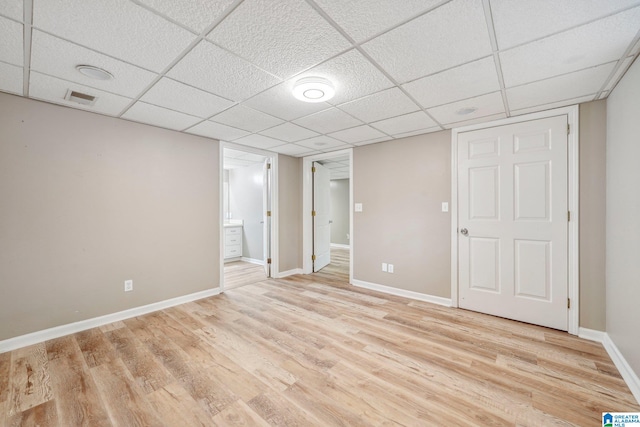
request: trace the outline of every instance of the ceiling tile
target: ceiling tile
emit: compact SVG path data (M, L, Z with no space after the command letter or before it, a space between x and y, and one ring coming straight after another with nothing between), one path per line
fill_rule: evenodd
M136 102L127 112L122 115L122 118L161 127L176 130L181 130L190 127L202 119L188 115L149 104L141 102Z
M241 105L237 105L211 118L212 121L224 124L251 132L258 132L271 127L281 124L283 121L279 119Z
M321 133L328 133L333 132L351 127L355 127L363 123L342 111L336 108L332 108L327 110L317 113L295 120L294 123L298 124L305 127Z
M304 128L291 123L285 123L280 125L261 132L261 134L289 142L294 142L313 137L318 135L318 133Z
M23 43L23 25L14 21L1 17L0 18L0 40L3 40L0 44L0 61L7 62L11 64L22 66L24 62Z
M389 138L381 132L367 125L357 127L335 132L329 135L329 136L344 142L353 144L371 139L384 137Z
M400 7L397 0L316 0L317 4L358 43L419 14L439 4L442 0L403 0Z
M280 146L272 147L268 150L282 154L297 157L299 157L319 152L315 150L310 150L309 148L300 146L292 143L289 144L281 145Z
M485 17L481 1L454 0L425 15L380 36L364 44L363 48L388 72L401 83L484 57L492 53Z
M347 144L330 137L322 135L317 137L312 138L296 143L298 145L312 149L324 151L338 149L349 148L351 147Z
M34 29L32 41L32 53L31 68L43 73L88 86L132 98L137 97L157 76L156 74L63 40L38 31ZM95 79L85 76L77 71L76 65L90 65L98 67L110 72L115 78L106 81Z
M376 121L392 117L419 110L418 106L398 88L391 88L363 98L340 105L339 108L348 113L365 122L369 122Z
M195 39L195 35L189 32L128 0L34 0L33 18L34 26L74 42L148 69L158 72L165 68Z
M482 117L474 119L467 120L463 120L458 122L453 123L449 123L443 127L447 129L458 128L458 127L467 126L480 123L485 123L506 118L507 117L505 113L498 113L500 114L495 114Z
M575 98L552 103L546 104L539 106L527 108L511 111L511 116L515 116L553 109L571 105L575 105L592 101L594 100L593 94L588 96Z
M321 62L350 47L349 42L303 0L246 0L206 37L211 40L270 72L285 79L305 69Z
M74 108L113 116L117 116L131 101L131 99L82 85L70 82L33 71L30 74L29 89L30 97ZM97 97L96 103L92 106L87 106L72 102L64 99L69 89Z
M395 135L394 136L395 139L404 138L418 135L422 135L435 132L442 130L440 127L431 127L433 128L423 129L419 130L410 132L402 133Z
M587 95L595 95L604 84L614 67L616 63L610 63L599 66L525 85L507 89L507 96L510 110L516 110L555 102Z
M465 120L469 120L505 112L501 92L495 92L493 93L484 95L432 108L427 110L432 116L442 124L453 123ZM459 111L467 108L476 108L474 112L467 114L459 114Z
M387 136L388 137L382 137L363 141L355 143L353 145L360 146L372 144L393 140L392 139L392 138Z
M224 13L226 9L234 3L234 0L194 0L186 1L164 0L136 0L141 4L143 4L199 33L203 31Z
M242 104L288 121L329 108L331 105L325 102L315 103L309 103L300 101L293 97L292 91L294 80L284 82L265 91L251 98Z
M404 84L403 88L409 92L423 107L428 108L492 92L500 89L493 56L476 61L426 77Z
M250 133L236 128L210 121L204 121L186 130L186 132L219 140L230 141L249 135Z
M5 16L19 21L24 22L23 4L23 0L3 0L0 4L0 14Z
M390 135L395 135L433 127L438 125L423 111L418 111L413 113L412 113L372 123L370 125L377 129L382 131Z
M580 27L500 53L501 64L506 88L570 72L619 59L623 54L637 33L640 20L640 7L639 7Z
M491 0L491 8L498 46L502 50L565 30L624 9L631 6L640 4L640 0L609 0L605 1L597 0L538 0L534 1L526 0Z
M206 41L202 41L167 73L167 76L207 91L235 101L239 101L250 97L278 83L279 79L261 70L240 58Z
M261 135L254 134L239 139L235 141L235 143L257 148L264 149L269 149L273 147L279 146L284 144L286 142Z
M141 99L142 101L174 110L202 118L207 118L233 105L233 102L173 80L167 78L163 78L152 87Z
M291 80L291 88L293 88L293 83L300 78L315 76L326 78L332 82L336 90L334 98L330 100L330 103L336 105L368 95L393 86L393 83L358 51L353 49L305 72Z
M13 65L0 62L0 91L10 92L22 95L23 91L23 68Z

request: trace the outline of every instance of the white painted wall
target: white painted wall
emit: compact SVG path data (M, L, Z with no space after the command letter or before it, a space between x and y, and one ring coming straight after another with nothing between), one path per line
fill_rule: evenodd
M330 204L331 212L330 214L332 223L331 226L331 244L349 245L349 213L350 208L349 193L349 179L337 179L330 182Z
M638 164L640 157L640 62L637 59L608 98L607 103L606 194L606 331L636 374L640 377L640 343L639 337L640 319L640 170Z
M258 260L264 260L263 235L263 164L256 164L251 166L229 170L229 209L233 220L243 220L243 257Z

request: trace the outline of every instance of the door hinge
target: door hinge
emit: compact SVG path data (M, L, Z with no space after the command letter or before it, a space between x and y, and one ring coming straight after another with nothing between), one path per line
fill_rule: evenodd
M271 163L267 163L267 169L271 169Z
M266 214L267 217L271 217L271 211L267 211Z
M567 300L567 308L570 309L571 307L571 301L569 297Z
M315 173L316 171L316 169L314 165L312 168L312 173Z
M567 216L569 222L570 220L571 222L571 214L569 210L568 212L568 218Z
M316 211L314 211L316 210L312 211L312 216L315 217L316 215Z
M571 134L570 133L570 124L567 124L567 135Z
M272 262L271 258L267 258L267 264L271 264Z
M316 256L314 255L312 255L312 261L315 261L316 260Z

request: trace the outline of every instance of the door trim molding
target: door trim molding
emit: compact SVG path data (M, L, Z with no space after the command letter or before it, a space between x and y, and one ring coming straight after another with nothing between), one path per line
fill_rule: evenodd
M312 274L313 268L311 257L313 252L311 211L312 209L312 178L311 169L313 161L325 160L345 155L349 155L349 197L350 201L349 220L349 231L350 235L349 246L351 250L349 273L349 280L351 284L353 280L353 244L354 240L353 227L353 207L351 206L353 202L353 148L346 149L325 153L303 157L303 168L302 172L303 186L302 218L303 228L303 263L302 270L303 274Z
M220 141L219 146L219 212L220 218L219 229L220 273L219 271L221 292L225 292L224 281L224 218L223 205L224 149L226 148L260 155L268 158L271 164L271 233L271 240L270 244L272 264L271 265L271 273L272 277L279 272L279 250L278 225L278 154L274 152L228 142Z
M458 307L458 172L457 167L458 137L459 133L535 120L557 116L567 116L567 121L570 127L570 132L567 138L568 144L568 208L571 212L571 220L568 225L568 295L571 300L571 306L568 311L568 332L576 336L579 331L579 193L579 105L564 107L505 119L452 129L451 142L451 301L452 307Z

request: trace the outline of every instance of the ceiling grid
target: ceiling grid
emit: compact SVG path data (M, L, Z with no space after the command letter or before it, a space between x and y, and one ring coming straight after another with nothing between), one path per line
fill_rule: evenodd
M170 0L4 0L0 6L0 38L5 41L0 48L0 91L79 109L294 156L332 151L605 98L637 57L640 49L640 0L583 1L445 0L336 0L193 0L187 3ZM312 77L327 80L336 88L333 100L307 104L294 98L291 91L297 80ZM89 65L107 70L114 79L94 80L77 72L78 65ZM70 89L97 97L93 106L76 104L64 99Z

